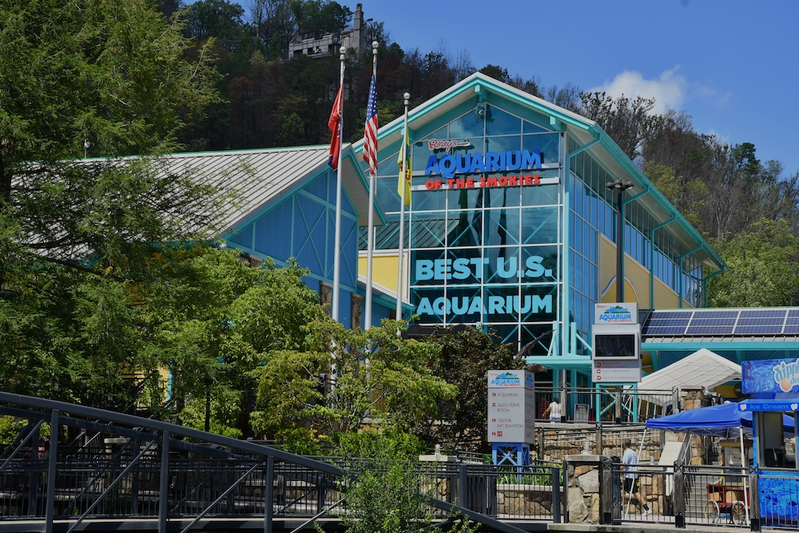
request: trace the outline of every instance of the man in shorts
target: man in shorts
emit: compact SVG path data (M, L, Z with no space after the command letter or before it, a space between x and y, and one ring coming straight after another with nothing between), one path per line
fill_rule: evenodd
M630 498L630 495L635 496L643 509L642 516L646 516L651 514L651 510L642 496L639 491L639 484L637 470L638 456L631 447L631 440L628 438L623 440L623 452L621 469L624 471L624 479L623 490Z

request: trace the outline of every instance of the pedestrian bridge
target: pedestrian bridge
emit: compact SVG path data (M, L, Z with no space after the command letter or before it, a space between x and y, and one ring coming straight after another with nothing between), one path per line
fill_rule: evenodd
M0 532L144 531L158 532L219 531L265 532L313 530L313 523L338 525L350 484L367 463L299 456L255 442L229 438L168 423L66 403L0 392L0 413L25 421L13 442L0 453ZM640 464L638 470L641 490L652 511L646 514L636 501L620 498L620 468L611 458L577 450L614 450L624 436L641 434L635 427L582 429L575 424L542 424L537 435L569 450L562 463L521 466L469 464L440 461L418 464L419 490L430 502L430 511L444 528L466 517L481 524L481 530L514 533L537 530L616 531L620 522L643 529L733 529L757 531L766 528L797 530L799 522L770 508L759 508L753 494L774 480L758 475L749 468L727 469L721 490L718 467L695 466L685 459L664 465ZM778 500L799 501L799 494L792 489ZM42 439L45 423L58 438ZM680 454L691 447L687 438ZM658 442L646 442L660 451Z
M311 529L313 522L338 520L348 485L362 466L335 460L323 461L293 454L250 441L229 438L155 420L44 399L0 392L0 414L26 421L16 438L0 457L0 531L128 531L256 530L266 532ZM496 509L496 478L492 466L431 464L423 473L420 490L431 499L431 511L446 525L454 512L480 522L485 529L510 533L532 528L544 529L553 518L549 509L541 517L510 517L499 521ZM42 439L43 423L59 438ZM541 469L538 475L552 477L553 469Z

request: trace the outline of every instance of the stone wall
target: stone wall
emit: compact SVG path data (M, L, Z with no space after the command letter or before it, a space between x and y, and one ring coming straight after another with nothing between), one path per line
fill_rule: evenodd
M599 470L601 457L594 455L574 455L566 458L565 469L568 482L566 489L568 505L567 514L569 523L581 523L586 522L596 524L600 523L601 512L600 505L600 474Z
M497 489L497 506L499 516L521 516L537 518L548 518L552 516L552 487L515 484L498 484Z

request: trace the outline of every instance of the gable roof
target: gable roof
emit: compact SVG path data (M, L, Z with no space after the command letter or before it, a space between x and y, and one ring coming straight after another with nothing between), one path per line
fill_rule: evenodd
M229 151L172 154L165 157L166 163L162 173L189 173L200 183L234 191L234 198L214 207L219 209L223 234L231 232L269 204L296 187L308 177L325 171L329 168L327 163L329 147L325 145L298 147ZM345 145L341 164L343 193L347 194L359 212L359 224L366 224L366 214L368 210L368 193L364 176L359 166L355 162L351 146Z
M409 112L409 129L412 142L414 133L437 120L443 115L470 101L476 103L499 99L549 117L551 130L568 132L580 147L595 142L590 151L593 157L613 176L635 184L631 197L645 205L659 224L669 224L665 228L686 244L687 248L704 264L719 270L726 270L726 264L701 236L698 232L665 197L596 122L477 72L410 111ZM400 142L405 118L401 116L379 129L378 144L384 148ZM356 152L361 153L363 140L352 145Z
M741 366L729 360L706 349L701 349L675 363L642 378L638 386L639 390L669 390L675 387L702 387L706 389L712 389L719 385L741 378ZM659 396L648 396L642 395L642 399L662 405L665 400Z

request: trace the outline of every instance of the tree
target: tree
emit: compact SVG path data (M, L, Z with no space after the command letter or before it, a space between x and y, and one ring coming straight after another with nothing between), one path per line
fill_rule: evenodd
M439 443L457 449L469 449L485 453L491 449L488 442L486 413L487 399L487 371L494 369L521 369L525 361L515 358L516 349L512 344L500 344L495 335L473 326L462 329L445 330L442 335L432 337L426 341L439 345L441 349L439 356L431 360L430 365L434 374L457 388L457 395L453 398L440 402L434 417L416 426L416 434L428 443Z
M363 433L343 436L339 448L345 458L355 457L360 459L347 463L348 476L340 485L345 498L340 518L348 533L402 533L410 531L431 531L435 533L442 531L441 527L433 525L433 517L430 511L430 499L423 491L435 489L427 483L418 460L419 448L408 435L368 431ZM451 520L459 520L458 524L447 531L469 533L479 530L479 525L461 516L452 516Z
M211 206L218 191L195 182L190 175L172 174L158 155L176 150L176 136L188 114L201 112L204 105L218 98L212 86L216 77L207 48L199 48L196 60L187 60L188 43L181 35L181 25L162 16L151 1L133 0L121 4L108 0L33 0L25 3L5 2L0 5L0 19L5 30L0 36L0 187L0 349L4 353L0 371L5 389L120 410L131 409L143 383L157 382L155 349L148 335L148 310L141 304L145 287L164 281L159 266L171 263L187 243L215 233L215 214L197 206ZM104 158L77 161L88 154ZM119 159L133 153L140 157Z
M125 241L148 242L177 239L188 234L186 227L208 227L209 219L193 219L201 212L189 208L211 192L208 187L197 186L188 176L163 176L158 165L145 158L122 166L112 158L132 154L147 156L175 151L176 132L183 126L185 114L198 112L217 97L212 85L216 77L207 54L191 64L183 57L190 44L181 37L180 26L166 21L147 0L131 0L122 10L117 2L109 0L88 1L36 0L22 3L9 1L0 7L0 19L6 31L0 34L0 133L0 227L4 228L8 246L0 260L0 275L11 254L32 256L41 261L62 261L79 268L88 258L109 258ZM93 154L107 158L79 164L71 160Z
M248 416L258 383L253 373L265 362L263 354L269 351L300 349L304 340L304 324L326 318L318 299L318 294L303 283L302 278L309 272L292 263L286 268L276 268L271 260L265 261L261 268L251 268L240 261L236 250L218 251L211 247L204 247L199 251L188 254L184 261L168 264L170 284L154 284L143 301L151 312L148 322L158 356L157 367L169 369L171 377L171 396L175 413L187 425L203 429L206 403L209 393L212 400L210 415L217 432L237 435L250 434Z
M186 23L184 29L184 35L196 41L202 41L213 37L221 46L228 50L234 50L241 42L244 30L242 18L245 10L238 4L231 3L226 0L199 0L188 6L185 12Z
M707 198L707 187L700 180L688 180L675 174L674 170L669 167L659 164L653 161L649 161L645 163L644 171L646 175L655 186L668 200L672 202L685 218L695 226L700 228L701 220L701 212Z
M799 301L799 240L786 220L772 221L761 219L746 233L737 234L728 239L719 239L712 243L727 264L729 270L711 280L708 287L709 297L708 303L712 307L756 307L795 306Z
M326 0L292 0L289 5L293 13L297 31L305 38L318 38L327 33L340 34L347 26L352 13L349 9L334 1Z
M573 112L579 113L581 108L580 91L577 86L569 82L561 88L554 86L547 88L543 93L542 97L554 104Z
M303 349L275 349L262 355L266 365L259 369L258 408L252 415L254 428L268 436L282 438L289 436L311 441L340 432L345 433L358 432L367 422L372 426L406 432L431 416L435 412L438 402L454 397L455 387L434 376L428 366L439 350L435 344L400 338L396 333L407 326L402 322L384 321L381 326L364 331L347 329L325 317L304 328L307 335Z
M507 84L511 82L511 77L508 72L507 68L502 67L491 64L489 64L484 67L478 71L499 81Z
M654 99L649 99L639 96L632 100L624 95L615 98L603 92L579 93L582 104L580 114L598 123L619 146L630 159L636 159L640 154L641 145L653 125L654 117L650 114L655 104Z

